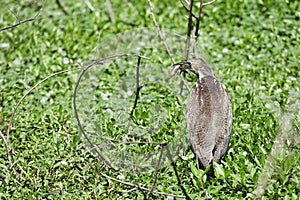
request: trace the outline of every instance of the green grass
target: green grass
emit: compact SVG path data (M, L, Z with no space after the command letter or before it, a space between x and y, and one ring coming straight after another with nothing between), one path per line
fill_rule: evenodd
M258 195L263 199L297 199L300 186L300 112L300 85L299 81L300 39L300 3L296 1L218 1L211 6L204 9L199 45L212 65L216 75L226 86L230 94L233 107L233 132L228 152L220 164L215 165L215 177L204 176L200 179L196 169L195 158L190 150L183 152L182 159L176 159L177 168L184 186L193 199L211 198L216 199L251 199ZM110 171L88 150L76 123L72 106L72 97L75 85L80 72L75 71L50 78L27 96L18 109L9 137L9 143L16 152L13 161L18 177L13 173L8 161L4 141L0 141L0 199L143 199L146 193L113 181L101 176L100 172L121 180L151 188L153 181L153 175L145 172L139 174ZM35 16L42 7L41 16L42 20L28 23L11 30L0 32L0 130L6 136L10 116L14 107L27 90L39 81L52 73L89 64L93 60L121 49L129 53L135 52L128 46L117 43L120 41L133 40L134 45L136 41L132 30L142 26L156 34L146 0L128 3L120 0L111 2L116 20L115 24L110 23L105 4L94 1L90 1L95 7L95 12L90 12L83 1L61 1L70 15L65 15L53 1L26 1L22 2L6 1L0 8L0 28L16 23L17 19L11 11L21 20ZM185 98L180 96L176 87L179 78L166 82L165 80L172 67L169 59L160 47L158 52L147 49L142 52L152 60L142 60L141 73L141 84L148 83L141 89L142 97L134 114L137 119L138 131L144 134L143 130L157 119L150 116L159 111L166 121L158 117L161 126L151 133L150 140L154 142L170 140L176 132L185 134L184 110ZM81 102L80 113L87 115L103 111L101 106L122 108L122 95L129 95L130 103L123 112L129 113L134 99L134 94L118 93L135 89L135 75L136 58L121 59L119 68L110 68L105 71L99 70L86 76L80 89L82 102L86 97L89 103ZM153 1L157 20L162 29L169 33L186 34L186 14L178 2L170 3L166 1ZM183 195L170 164L164 164L158 175L157 190L168 193ZM98 118L93 118L85 123L90 124L93 130L107 131L113 139L125 140L126 130L111 124L97 126ZM94 92L96 97L105 99L108 94L116 95L115 102L107 102L99 107L99 103L85 95ZM133 151L154 151L156 147L132 146L126 150ZM180 49L185 46L183 41L182 46L177 46L176 61L184 54ZM148 197L155 199L166 197L152 194ZM153 103L160 106L158 110L151 110ZM141 140L140 137L130 134L130 139ZM110 48L115 41L117 49ZM112 116L109 120L116 120Z

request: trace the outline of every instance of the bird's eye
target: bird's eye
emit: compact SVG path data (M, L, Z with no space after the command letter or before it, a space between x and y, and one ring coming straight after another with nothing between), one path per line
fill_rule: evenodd
M184 69L188 69L191 68L191 63L187 61L184 65L184 67L183 65Z

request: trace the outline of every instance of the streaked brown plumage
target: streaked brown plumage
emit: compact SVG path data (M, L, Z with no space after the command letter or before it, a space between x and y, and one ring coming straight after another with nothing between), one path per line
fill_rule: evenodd
M195 73L198 77L197 81L190 92L190 95L187 104L187 122L188 136L193 149L197 157L205 168L213 161L215 162L219 162L221 158L227 150L231 136L232 124L232 112L230 99L225 86L221 82L217 80L208 64L201 58L197 58L175 64L173 70L170 75L170 79L179 69L182 70L189 71Z

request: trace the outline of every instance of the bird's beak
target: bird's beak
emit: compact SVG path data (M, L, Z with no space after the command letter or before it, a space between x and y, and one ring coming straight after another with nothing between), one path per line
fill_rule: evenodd
M188 61L184 61L176 63L172 66L174 67L170 74L169 73L168 79L171 79L177 72L181 67L189 63Z
M176 73L180 68L181 65L174 64L173 66L174 66L173 70L171 72L168 77L168 79L171 79Z

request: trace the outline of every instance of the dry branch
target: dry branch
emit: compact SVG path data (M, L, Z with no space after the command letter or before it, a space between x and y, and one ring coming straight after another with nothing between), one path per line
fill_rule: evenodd
M188 13L190 13L189 9L183 2L183 0L180 0L181 5L183 6ZM194 18L198 18L192 13L191 13Z
M170 58L173 64L175 64L175 61L170 51L166 42L159 26L157 22L155 17L154 12L153 6L151 0L147 0L149 5L152 18L152 19L154 23L160 38Z
M113 12L110 0L106 0L106 4L109 14L110 19L112 23L115 23L114 15Z
M151 0L147 0L149 5L152 18L154 24L161 40L161 41L163 44L167 53L169 56L173 64L175 64L175 61L168 46L166 42L159 26L157 22L155 17L154 12L153 6ZM184 74L183 74L179 77L181 77L180 90L180 94L182 94L183 86L183 85L187 88L188 88L188 84L187 86L184 76Z
M161 145L162 147L160 151L160 154L158 162L155 168L154 182L153 183L152 188L150 192L148 194L152 193L156 188L156 184L157 180L158 172L162 158L164 148L162 148L168 144L166 143L165 143Z
M134 104L130 114L131 119L132 118L134 111L137 105L139 94L141 87L139 84L139 69L141 61L141 57L139 55L136 69L136 94Z
M84 0L85 4L87 5L91 12L94 12L95 9L92 5L89 0Z
M196 18L196 23L195 38L196 43L199 36L199 31L201 16L202 12L204 7L212 4L217 0L213 0L209 2L205 3L204 4L203 0L201 0L200 5L199 4L198 16Z
M67 11L63 6L60 1L61 0L56 0L56 2L58 6L63 12L65 15L68 15L68 12Z
M168 147L169 146L165 146L167 152L167 156L170 161L172 166L177 179L179 185L184 194L186 199L188 200L192 200L191 199L185 189L182 184L176 168L176 163L175 163Z
M203 8L205 6L207 6L213 4L216 0L212 0L212 1L206 3L202 3Z
M187 35L186 42L186 46L185 59L188 60L189 55L190 41L191 35L193 28L193 15L192 17L193 10L192 12L193 4L193 0L191 0L189 4L189 10L188 8L189 13L188 22Z
M0 28L0 32L5 30L12 29L18 26L28 22L33 21L41 20L43 18L31 18L24 20L17 23L13 25L2 28Z
M14 153L12 148L11 148L4 135L3 136L1 129L0 132L0 136L4 142L6 146L7 152L8 161L10 165L10 167L13 171L16 176L16 172L13 166L12 160L11 157L11 152L12 152Z

